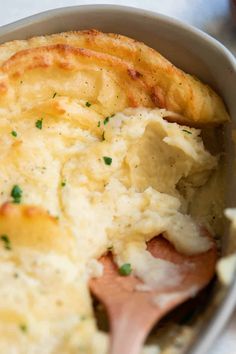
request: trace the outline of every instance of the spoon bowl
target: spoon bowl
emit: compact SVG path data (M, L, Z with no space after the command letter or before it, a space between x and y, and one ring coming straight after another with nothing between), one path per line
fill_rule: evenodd
M156 258L168 261L177 265L178 272L181 277L181 282L176 284L174 281L172 286L159 284L157 289L151 289L145 292L145 287L141 280L133 275L125 276L121 276L110 252L99 260L103 265L104 269L102 277L91 279L90 284L91 291L104 305L107 311L109 317L111 332L110 349L109 354L139 354L143 343L154 324L174 308L195 295L208 284L214 274L217 257L217 251L215 243L212 240L212 247L206 252L196 255L188 256L178 253L172 245L167 240L159 236L148 242L147 247L148 251Z

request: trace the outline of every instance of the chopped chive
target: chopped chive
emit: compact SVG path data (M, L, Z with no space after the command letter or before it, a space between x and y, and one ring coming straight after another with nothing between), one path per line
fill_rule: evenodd
M103 122L105 126L108 122L109 122L110 118L114 117L116 115L114 114L111 115L105 118Z
M13 202L16 203L20 203L21 201L23 191L22 190L18 185L14 185L11 191L11 197L13 198Z
M123 264L119 269L119 274L123 276L127 276L131 274L132 271L131 264L127 263Z
M64 182L61 182L61 186L64 187L66 186L66 181L62 181Z
M39 119L41 120L37 120L35 124L35 125L38 129L42 129L42 127L43 119Z
M55 97L57 94L57 92L54 93L52 98L56 98Z
M106 165L111 165L112 163L112 158L111 157L103 156L103 159Z
M97 125L97 127L100 127L101 123L100 120Z
M22 332L26 333L28 330L27 325L25 324L20 324L19 327Z
M17 137L17 132L15 131L11 131L11 135L15 137Z
M107 251L111 252L113 250L113 246L109 246L108 248L107 246Z
M110 117L106 117L103 122L104 126L105 125L109 122Z
M105 132L103 130L102 137L102 141L106 140L105 139Z
M86 105L88 108L89 106L90 108L91 104L90 102L86 102L85 106Z
M188 134L192 134L193 133L187 130L183 129L182 131L188 133Z
M0 237L4 244L4 248L7 250L11 250L12 249L10 240L8 236L4 234L5 235L1 235L1 237Z

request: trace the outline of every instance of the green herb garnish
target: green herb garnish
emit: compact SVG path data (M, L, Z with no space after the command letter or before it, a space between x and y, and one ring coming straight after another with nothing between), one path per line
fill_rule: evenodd
M114 117L116 115L114 114L111 115L105 118L103 122L105 126L108 122L109 122L110 118Z
M182 131L188 133L188 134L192 134L193 133L187 130L183 129Z
M54 93L52 98L56 98L55 97L57 94L57 92Z
M105 125L109 122L110 117L106 117L103 122L104 126Z
M35 124L35 125L38 129L42 129L43 119L39 119L41 120L37 120Z
M4 234L5 235L1 235L1 237L0 237L4 244L4 248L7 250L11 250L12 249L10 240L8 236Z
M84 315L81 315L80 318L81 321L84 321L88 319L88 316Z
M20 203L21 201L23 191L21 189L18 185L14 185L11 192L11 197L13 198L13 202L16 203Z
M127 263L123 264L119 269L119 274L123 276L127 276L131 274L132 271L131 264Z
M106 165L111 165L112 163L112 158L111 157L103 156L103 159Z
M11 131L11 135L15 137L17 137L17 132L15 131Z
M102 141L106 140L105 139L105 132L103 130L102 137Z
M91 104L90 102L86 102L85 106L86 105L88 108L89 106L90 108Z
M66 181L62 181L64 182L61 182L61 186L64 187L66 186Z
M99 121L97 125L97 127L100 127L101 122Z
M26 333L28 330L27 325L25 324L20 324L19 327L22 332Z

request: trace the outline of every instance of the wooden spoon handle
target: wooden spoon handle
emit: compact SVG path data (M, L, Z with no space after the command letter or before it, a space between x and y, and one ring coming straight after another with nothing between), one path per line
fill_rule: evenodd
M123 306L115 310L116 313L111 315L111 336L110 349L109 354L140 354L141 348L150 330L155 322L157 322L157 314L154 308L148 304L145 307L142 302L141 311L137 303L134 298L134 301L130 301Z

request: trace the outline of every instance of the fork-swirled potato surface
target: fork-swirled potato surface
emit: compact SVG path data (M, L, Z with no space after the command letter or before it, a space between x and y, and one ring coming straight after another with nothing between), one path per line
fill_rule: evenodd
M133 274L141 278L149 289L165 281L167 286L180 281L174 264L158 261L146 251L146 242L161 233L181 252L188 254L204 252L211 247L210 241L201 234L198 224L203 222L214 230L213 220L222 217L221 189L217 172L219 157L208 152L202 141L201 131L194 126L218 125L228 120L228 115L221 99L207 86L176 68L157 52L143 44L123 36L91 30L58 34L7 43L0 46L0 299L0 353L9 354L106 354L108 345L108 336L97 329L88 283L91 277L102 275L102 268L97 259L108 250L112 251L117 264L131 263Z
M142 43L121 35L109 33L103 33L96 30L85 30L87 31L70 32L46 36L37 37L27 40L18 40L7 43L0 46L0 62L4 62L17 52L24 49L59 44L69 45L78 48L84 48L104 54L108 61L114 60L114 65L112 71L120 68L122 62L131 67L127 68L129 76L132 80L128 79L126 89L131 90L129 84L136 86L135 80L142 78L145 83L145 87L135 92L137 96L131 106L141 106L144 102L139 100L141 92L148 94L150 98L145 102L145 106L154 107L165 108L179 114L178 122L193 126L199 126L207 124L218 124L229 120L229 116L221 99L209 86L204 84L194 77L178 69L160 54L156 51ZM88 63L92 61L87 54ZM115 61L115 58L120 59L120 63ZM121 80L126 80L127 74ZM97 67L101 68L102 63Z

